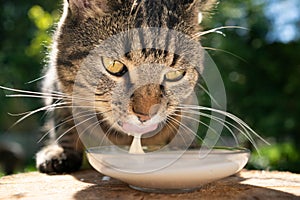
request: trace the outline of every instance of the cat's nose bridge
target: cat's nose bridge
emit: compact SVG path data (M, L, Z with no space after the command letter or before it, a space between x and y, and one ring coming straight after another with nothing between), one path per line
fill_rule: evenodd
M132 104L132 110L139 119L140 121L144 122L148 120L157 113L160 107L161 100L162 96L161 86L157 84L147 84L135 90L131 98Z

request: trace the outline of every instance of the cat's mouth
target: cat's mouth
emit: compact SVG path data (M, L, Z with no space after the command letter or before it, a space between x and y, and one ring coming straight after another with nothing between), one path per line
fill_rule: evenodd
M151 124L147 125L143 124L138 125L125 122L119 123L118 123L123 130L125 132L130 135L140 135L154 131L158 128L158 124Z

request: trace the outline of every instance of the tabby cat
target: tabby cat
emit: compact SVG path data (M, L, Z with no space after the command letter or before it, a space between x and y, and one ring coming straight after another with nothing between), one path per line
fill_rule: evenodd
M216 1L212 0L65 0L63 13L54 37L54 41L50 55L50 63L46 72L42 90L47 95L51 91L51 96L45 95L45 101L49 108L50 115L46 127L50 137L46 146L39 151L36 156L37 169L45 173L59 173L75 171L80 168L82 161L84 146L79 138L71 109L75 107L71 97L74 96L74 87L76 83L79 89L75 99L83 99L79 107L86 108L94 106L101 127L114 144L123 145L130 145L133 137L127 133L134 132L140 132L145 133L157 130L155 134L141 140L144 145L164 145L171 141L178 127L178 121L180 121L180 111L175 107L191 94L195 87L203 67L203 57L201 52L194 51L192 46L180 46L185 52L180 52L196 57L198 66L193 66L173 51L163 50L156 48L148 48L143 30L130 40L120 40L116 43L112 42L106 46L108 54L97 54L97 48L104 42L118 34L140 28L145 29L153 27L163 30L172 30L191 37L200 31L198 20L199 11L204 13L212 8ZM158 31L157 36L162 38L164 49L168 49L171 43L168 34ZM89 101L83 92L92 91L95 98ZM81 83L77 78L79 71L83 73L85 78ZM122 49L123 55L114 56L114 52ZM133 48L133 43L140 43L140 48ZM200 39L195 37L194 41Z

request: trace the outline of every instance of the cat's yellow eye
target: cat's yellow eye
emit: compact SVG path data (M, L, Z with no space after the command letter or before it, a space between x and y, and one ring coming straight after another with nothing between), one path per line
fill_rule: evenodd
M186 72L185 70L178 70L174 71L171 71L165 74L165 79L168 81L173 82L178 81L183 78Z
M102 58L103 64L107 71L111 74L116 76L120 76L124 75L127 71L127 67L122 63L116 60L115 60L108 58L104 58L106 57Z

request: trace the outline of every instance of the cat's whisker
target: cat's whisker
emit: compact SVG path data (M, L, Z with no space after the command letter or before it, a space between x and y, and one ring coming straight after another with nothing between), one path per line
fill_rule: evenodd
M48 99L50 96L46 96L42 95L43 96L39 95L33 95L19 94L13 94L9 95L6 95L6 97L24 97L37 98L44 99ZM53 99L58 100L62 100L62 97L55 97L51 96L52 100Z
M45 111L45 113L42 115L42 118L43 118L48 115L50 112L53 111L55 108L51 108ZM51 104L56 104L62 102L61 99L58 99ZM65 104L68 105L68 104ZM67 102L66 102L67 103Z
M40 80L44 79L44 78L48 76L46 75L39 77L33 80L27 82L24 84L31 84Z
M107 118L103 118L103 119L97 122L95 122L94 126L90 132L90 134L92 134L94 130L97 126L99 126L104 122L108 119ZM101 146L106 137L107 132L106 134L105 132L104 136L103 134L101 138L100 139L102 140L99 140L98 146Z
M105 121L105 119L103 119L98 121L97 121L93 123L92 123L88 126L82 131L80 132L79 137L80 139L84 133L85 135L85 133L88 129L92 129L88 132L91 136L93 133L95 128ZM104 138L103 136L101 141L103 141L103 137ZM100 147L102 142L99 144ZM97 113L100 114L102 113ZM93 139L94 141L94 138Z
M90 108L95 110L97 108L93 105L90 106L86 105L85 106L79 105L71 105L71 104L67 106L59 106L51 108L52 110L53 108L56 109L70 108L74 109L75 108Z
M52 94L62 95L66 95L62 92L57 91L53 90L50 90L48 89L46 90Z
M222 52L230 55L244 62L244 63L248 63L246 60L239 56L235 54L225 50L211 47L201 47L206 50L210 50Z
M32 112L33 111L25 111L27 112L16 113L12 113L8 112L7 114L13 117L18 117L26 115Z
M31 116L36 113L43 111L47 111L55 109L73 108L77 108L75 107L82 108L96 108L93 106L75 106L73 105L65 106L69 104L69 102L59 102L61 103L56 103L45 106L42 107L31 111L15 114L9 113L10 115L15 116L20 116L25 115L22 117L14 123L11 127L13 127L15 126L27 118Z
M106 134L107 136L111 134L112 132L113 130L115 134L116 133L116 129L113 128L116 126L117 122L116 120L109 128L106 132ZM116 137L116 140L118 144L118 137ZM102 144L103 139L101 142Z
M17 89L0 86L0 89L2 89L15 92L19 92L22 94L17 94L5 95L8 97L26 97L43 98L47 98L58 99L79 100L91 102L98 101L105 102L109 102L108 100L96 99L90 99L79 97L78 97L75 95L69 96L71 95L61 94L57 94L41 92L37 92L24 90Z
M252 143L256 150L257 148L256 144L255 142L248 130L242 125L237 122L235 122L239 124L237 125L240 125L241 128L240 128L233 124L229 122L224 119L214 116L201 112L193 111L185 111L189 113L200 114L198 115L203 116L209 118L218 122L224 126L232 135L237 143L238 143L237 140L238 142L237 138L234 133L231 129L230 126L235 129L240 133L243 134L244 137ZM180 111L184 112L183 110ZM229 126L225 125L228 124Z
M197 86L199 86L209 97L217 106L221 108L220 104L217 102L217 101L210 93L202 84L198 83L197 82Z
M18 92L27 94L40 95L44 95L50 97L68 97L68 96L64 94L64 95L53 94L51 93L38 92L25 90L10 88L2 86L0 86L0 88L8 91Z
M109 102L108 100L94 99L93 100L81 98L77 98L65 96L60 96L60 94L57 98L56 96L58 95L55 95L47 96L42 93L40 94L42 95L38 95L22 94L16 94L6 95L6 97L26 97L33 98L48 99L49 97L55 100L66 100L64 101L68 100L70 101L75 99L82 100L90 102L98 101L105 102Z
M175 124L179 124L175 121L173 121L173 119L169 117L168 117L166 122L165 122L160 125L164 126L164 125L168 127L171 131L171 132L175 137L177 128L175 125Z
M75 125L71 127L61 134L60 135L60 136L56 138L55 142L58 143L58 142L62 137L73 129L90 120L94 118L94 115L80 122L75 124Z
M8 97L27 97L40 98L44 98L61 99L72 99L70 98L65 95L58 95L47 93L38 92L26 91L21 92L26 94L10 94L5 96Z
M193 35L192 34L192 39L198 38L198 37L209 34L210 33L217 33L222 35L225 36L225 34L219 30L228 29L241 29L246 30L248 31L249 29L244 27L238 26L222 26L220 27L214 28L206 31L202 31L197 33Z
M187 109L192 111L193 110L203 110L217 113L225 116L232 120L241 126L241 128L246 132L242 132L242 133L246 133L249 136L251 136L251 134L255 135L258 138L264 142L264 143L269 144L269 143L260 136L251 128L243 121L239 118L232 114L225 111L220 110L212 108L202 106L188 105L181 105L177 107L181 109ZM250 141L254 143L251 144L255 145L255 143L252 137L249 137Z
M57 104L53 104L45 106L29 112L29 113L22 117L14 123L11 127L14 127L15 126L28 117L32 116L32 115L41 111L44 111L54 107L58 105L63 105L67 103L59 103Z
M130 23L131 25L130 21L134 21L136 18L138 12L141 7L141 6L143 2L142 0L134 0L134 1L131 8L130 13L130 17L128 17L128 30L130 30Z
M200 120L194 118L189 116L183 115L177 115L183 118L190 119L199 123L205 126L206 127L218 136L219 134L216 130L206 124ZM200 138L201 142L204 142L204 140L199 136L198 135L196 132L195 135L199 140ZM234 134L233 135L234 137L237 144L238 144L237 138L236 138ZM219 138L223 141L224 143L223 139L224 138ZM189 113L188 111L187 113Z
M239 144L238 140L236 136L230 127L225 124L227 123L235 128L241 132L242 132L239 128L227 121L221 118L216 117L205 113L189 111L180 110L180 112L185 113L193 114L197 114L198 116L202 116L206 117L210 119L212 119L218 122L222 125L230 132L233 137L236 144ZM204 122L199 119L194 118L189 116L182 115L182 117L184 117L190 119L199 123L203 125L212 131L217 135L219 135L219 133L217 133L215 129L213 129L208 125L204 123ZM221 140L223 140L222 137Z
M51 129L46 132L38 141L39 144L48 134L49 134L53 131L57 129L59 127L73 120L76 120L84 117L95 116L95 114L102 114L107 113L112 111L110 110L109 110L101 112L94 113L90 113L92 109L91 110L87 110L77 113L75 114L77 115L72 115L64 120L64 121L58 124ZM90 114L84 114L83 116L83 113L88 113Z
M169 125L173 124L172 125L174 128L175 131L177 129L174 124L179 125L179 126L183 125L182 123L175 118L171 116L168 116L169 119L171 119L169 120L175 124L169 123ZM188 145L182 133L178 133L176 134L180 134L180 136L182 139L185 145ZM182 127L184 131L187 131L188 129L186 127ZM189 131L193 133L195 135L191 129ZM176 133L177 132L174 132L174 136Z
M200 137L190 128L176 119L177 118L172 117L172 116L168 116L168 118L171 117L172 121L173 119L174 121L175 122L179 125L184 129L190 132L191 133L202 142L204 143L203 139Z
M71 108L91 108L95 109L95 107L93 106L77 106L71 105L67 106L57 106L59 104L56 103L52 104L51 104L49 108L44 110L47 112L48 112L54 109L58 109ZM16 117L26 115L31 113L34 111L25 111L27 112L17 113L7 113L11 116ZM66 105L68 104L68 102L64 102L65 104ZM45 111L43 110L45 109L41 110L41 111Z

